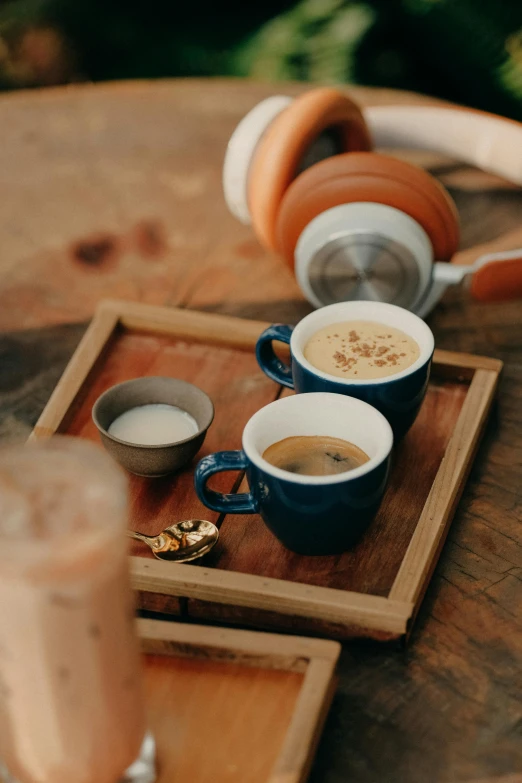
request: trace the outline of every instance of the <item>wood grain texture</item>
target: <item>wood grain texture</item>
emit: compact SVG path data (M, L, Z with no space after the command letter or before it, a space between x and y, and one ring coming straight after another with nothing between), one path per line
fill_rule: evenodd
M222 199L219 173L227 134L244 112L261 98L288 88L241 82L190 81L90 86L0 96L1 157L0 200L0 324L0 435L4 439L24 439L29 434L75 348L100 297L126 296L144 301L168 302L247 318L294 323L309 311L288 271L258 247L250 231L227 215ZM485 305L472 302L464 290L449 290L429 320L439 349L483 354L505 362L498 400L427 594L408 651L358 644L346 645L340 667L340 683L309 783L518 783L522 775L521 623L522 587L522 494L520 478L522 459L522 310L519 302ZM505 230L521 231L522 193L507 183L433 154L415 151L402 156L430 168L451 190L461 217L462 249L496 240ZM118 262L110 270L102 248L80 247L81 262L70 262L69 247L104 230L123 241ZM384 90L353 89L354 96L369 103L429 103L431 99ZM161 231L167 231L168 250L155 257L142 252L162 248Z
M283 301L291 319L303 311L295 279L277 260L261 250L246 227L238 231L220 196L206 200L209 188L220 195L221 165L226 142L239 116L271 90L259 86L252 94L245 88L230 102L226 85L217 83L213 97L202 99L187 80L174 91L168 82L51 90L45 93L20 93L8 102L0 95L0 113L5 105L0 162L3 189L10 197L0 200L3 284L0 293L0 328L7 330L89 319L100 299L114 296L155 304L219 308L228 297L258 308L269 299Z
M302 681L302 675L285 671L252 669L228 663L152 656L147 660L145 683L149 699L149 720L157 745L159 774L157 783L230 783L264 783L269 780L271 771L281 750L285 734L288 730Z
M142 620L137 624L145 656L145 686L150 726L157 744L158 783L300 783L304 783L332 696L335 682L334 672L340 649L336 643L300 638L283 638L268 634L178 625Z

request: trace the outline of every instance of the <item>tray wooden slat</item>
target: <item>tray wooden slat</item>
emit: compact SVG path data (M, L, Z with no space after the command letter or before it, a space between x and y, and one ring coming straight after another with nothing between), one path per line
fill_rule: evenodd
M427 587L473 459L493 398L502 363L493 359L436 350L427 396L415 425L395 451L389 486L380 511L364 537L352 551L333 557L305 557L289 552L271 535L258 516L219 516L200 505L193 488L192 466L174 476L153 480L131 477L131 526L154 535L174 519L201 516L212 519L220 526L220 540L214 551L195 566L158 563L139 543L132 546L134 585L141 593L141 608L203 619L263 627L277 627L341 637L361 635L382 639L397 638L407 633ZM199 456L218 450L240 447L242 430L250 415L283 392L258 369L253 351L257 337L267 324L220 316L113 301L103 303L35 428L33 437L46 437L56 431L99 440L90 416L93 402L109 386L132 377L161 374L183 378L203 388L213 399L217 414ZM237 489L242 477L222 473L213 485L223 492Z
M181 595L222 605L221 610L230 603L235 607L244 607L246 616L252 608L301 617L315 617L323 621L357 627L376 634L380 638L382 633L397 637L406 632L408 619L411 615L412 605L387 598L348 591L305 585L285 580L268 578L187 564L183 566L164 562L156 562L143 557L133 557L131 567L133 582L138 590L165 595Z
M425 590L446 536L448 525L462 492L478 446L481 433L485 424L497 382L497 376L489 370L478 369L474 375L441 465L435 479L402 563L389 595L395 599L418 604Z

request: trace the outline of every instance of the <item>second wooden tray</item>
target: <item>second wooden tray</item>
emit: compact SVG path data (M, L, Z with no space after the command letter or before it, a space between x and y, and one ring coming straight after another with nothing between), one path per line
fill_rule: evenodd
M227 629L218 629L177 623L140 620L137 625L145 657L145 687L148 705L149 722L156 744L158 783L305 783L335 687L335 666L341 647L335 642Z
M271 534L258 516L219 516L201 506L194 492L192 468L164 479L131 478L131 524L143 533L155 534L173 521L193 517L210 518L220 526L220 542L199 565L179 565L156 561L139 545L133 546L132 570L135 588L141 592L141 608L203 620L315 633L333 637L365 636L383 640L398 639L407 633L419 607L441 549L484 427L502 365L497 360L436 350L427 397L414 427L395 451L389 487L379 514L355 549L336 557L303 557L287 551ZM114 301L102 303L34 430L33 437L46 437L58 432L99 440L90 416L93 403L107 387L127 379L147 375L165 375L183 378L203 388L213 399L217 414L200 455L223 449L240 448L242 428L253 413L282 393L257 367L253 348L264 323L208 314ZM223 474L215 484L222 491L235 491L242 478Z

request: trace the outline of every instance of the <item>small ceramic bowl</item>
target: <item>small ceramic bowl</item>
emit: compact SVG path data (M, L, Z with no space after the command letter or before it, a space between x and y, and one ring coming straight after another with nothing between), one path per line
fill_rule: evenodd
M121 383L110 388L99 397L92 408L92 418L100 433L102 442L107 451L127 470L137 475L151 477L159 477L180 469L192 459L203 444L207 431L213 420L214 412L212 401L205 392L190 383L177 379L165 377L143 377ZM159 403L174 405L189 413L197 422L198 432L187 439L172 443L157 445L144 445L128 443L108 433L108 429L114 420L129 409L145 405Z

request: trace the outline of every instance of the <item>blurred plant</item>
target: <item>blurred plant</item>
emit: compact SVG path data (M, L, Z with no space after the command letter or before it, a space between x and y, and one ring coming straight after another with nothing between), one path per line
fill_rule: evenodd
M234 65L241 74L262 78L355 83L417 90L522 119L522 0L379 0L301 0L290 11L270 21L238 50Z
M296 79L335 83L355 83L416 90L522 119L522 0L266 0L239 4L233 0L201 0L197 3L167 3L157 0L89 0L0 0L0 86L10 87L67 82L82 77L94 80L167 76L206 75L248 76L266 80Z
M64 54L74 52L74 63L70 59L61 74L63 82L77 78L78 73L91 80L98 80L171 76L230 74L230 54L238 44L278 13L286 11L296 0L265 0L261 3L238 4L233 0L221 0L217 9L215 0L200 0L196 3L134 0L0 0L0 39L11 60L16 58L17 41L29 29L53 29L57 34L55 56L62 63ZM0 63L0 78L6 86L13 85L11 71Z
M5 89L19 87L47 86L65 83L77 79L76 60L72 45L60 29L46 20L41 2L30 0L26 3L0 4L0 86Z
M76 75L74 67L74 58L70 47L57 30L49 27L31 27L24 30L16 37L0 38L0 77L5 87L24 87L57 85L76 80Z
M355 59L357 48L361 40L376 21L377 13L367 2L347 3L343 0L304 0L289 12L272 20L258 33L239 49L235 58L235 66L239 71L257 78L272 80L303 79L314 81L354 81L356 69Z

